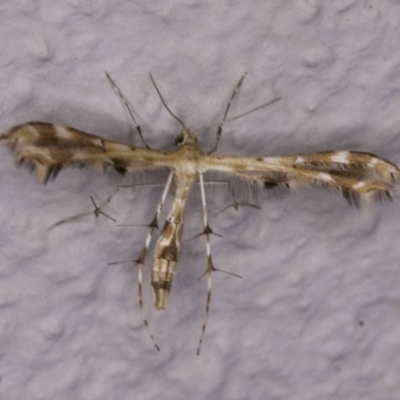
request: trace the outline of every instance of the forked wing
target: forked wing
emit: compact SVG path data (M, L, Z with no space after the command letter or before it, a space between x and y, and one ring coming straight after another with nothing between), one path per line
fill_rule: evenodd
M300 184L316 187L325 187L333 189L341 193L351 205L358 206L360 199L377 198L381 200L391 199L394 183L400 179L400 170L395 164L378 156L369 153L344 151L326 152L305 154L292 156L272 157L207 157L208 170L217 171L228 173L237 178L262 186L266 189L274 189L280 187L290 188Z
M33 170L42 182L47 183L49 179L54 179L61 169L71 166L79 167L96 166L106 169L111 168L122 174L129 172L165 167L170 167L174 165L174 159L171 153L161 152L140 147L136 147L109 140L69 127L39 122L31 122L16 126L7 131L0 139L10 146L15 154L18 166L25 163Z

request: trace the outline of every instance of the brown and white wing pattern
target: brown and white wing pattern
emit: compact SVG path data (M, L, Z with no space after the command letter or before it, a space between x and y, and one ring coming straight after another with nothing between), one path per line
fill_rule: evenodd
M350 204L358 207L360 200L366 199L391 200L394 183L400 179L400 170L394 163L373 154L363 152L341 151L314 153L291 156L273 157L211 157L207 160L208 170L228 173L238 178L263 187L268 190L280 187L291 188L298 185L303 185L315 187L325 187L340 192Z
M36 174L41 182L46 183L57 176L60 170L70 166L77 167L97 166L103 169L111 168L122 174L161 167L173 166L174 162L169 153L133 146L109 140L69 127L40 122L29 122L12 128L0 137L12 149L16 156L17 165L27 164Z

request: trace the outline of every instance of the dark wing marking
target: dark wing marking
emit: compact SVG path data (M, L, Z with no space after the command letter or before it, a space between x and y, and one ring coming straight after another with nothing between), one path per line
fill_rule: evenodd
M297 156L281 157L216 157L208 162L211 171L218 171L226 173L270 191L275 191L280 188L287 189L300 185L329 188L341 193L350 204L358 207L361 199L369 199L388 200L392 199L392 190L395 182L399 180L400 171L396 165L374 154L342 151L338 152L312 153Z
M6 141L16 155L16 161L18 165L27 164L30 169L35 172L39 179L45 183L55 178L62 169L72 166L81 168L91 166L97 166L104 169L111 168L122 174L149 169L164 167L170 167L174 165L172 154L128 145L106 139L69 127L39 122L31 122L16 126L7 131L0 139Z

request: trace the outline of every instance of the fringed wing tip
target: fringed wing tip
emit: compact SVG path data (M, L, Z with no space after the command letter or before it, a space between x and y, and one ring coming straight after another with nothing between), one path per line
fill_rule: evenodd
M351 186L346 186L343 179L339 185L340 180L325 181L318 179L312 179L302 176L291 177L283 174L279 174L274 177L270 174L259 178L253 182L261 185L266 193L276 195L283 195L299 187L321 188L330 190L341 194L350 206L360 209L364 205L370 205L378 202L381 203L388 201L393 201L393 184L383 181L371 181L361 182L353 180ZM330 175L334 178L336 175ZM346 182L347 185L350 183ZM338 177L337 172L336 177Z
M55 179L62 168L62 165L58 164L55 164L48 166L42 164L36 160L30 160L23 157L19 157L16 161L16 167L26 166L30 172L35 174L39 182L45 184Z
M390 189L384 190L371 190L368 192L361 194L351 189L345 188L341 188L340 191L342 195L350 206L354 207L358 209L365 205L372 205L378 203L383 203L389 201L393 201L393 194Z

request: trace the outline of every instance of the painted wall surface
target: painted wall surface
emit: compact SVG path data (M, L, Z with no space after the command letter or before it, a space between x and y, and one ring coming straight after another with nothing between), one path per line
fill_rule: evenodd
M212 237L214 266L244 276L240 279L215 272L210 317L201 356L195 354L206 304L205 255L204 238L192 239L202 228L200 191L194 188L187 210L182 253L167 312L154 311L149 281L151 255L148 259L145 281L145 310L162 351L155 351L143 325L137 301L137 270L128 263L110 266L109 262L135 259L144 243L147 229L139 226L121 227L106 218L91 215L48 231L49 226L68 216L92 211L91 194L99 204L121 183L115 176L89 170L64 170L55 181L43 187L24 168L16 169L9 149L0 147L0 398L5 400L252 399L287 400L399 399L400 393L400 195L393 202L358 211L349 207L342 197L320 190L302 190L285 197L259 199L263 210L245 207L215 215L231 201L216 188L206 188L212 229L224 237ZM241 155L278 155L341 149L368 151L400 163L400 2L392 0L339 0L156 1L2 0L0 4L0 131L32 119L62 124L126 143L141 144L129 117L104 76L108 70L128 98L150 146L171 151L180 127L162 105L148 76L152 72L170 107L191 129L196 129L204 149L210 149L232 89L245 70L249 73L232 107L232 117L253 108L279 95L280 102L225 125L218 153ZM122 224L149 224L163 187L143 185L145 177L133 187L121 190L103 210Z

